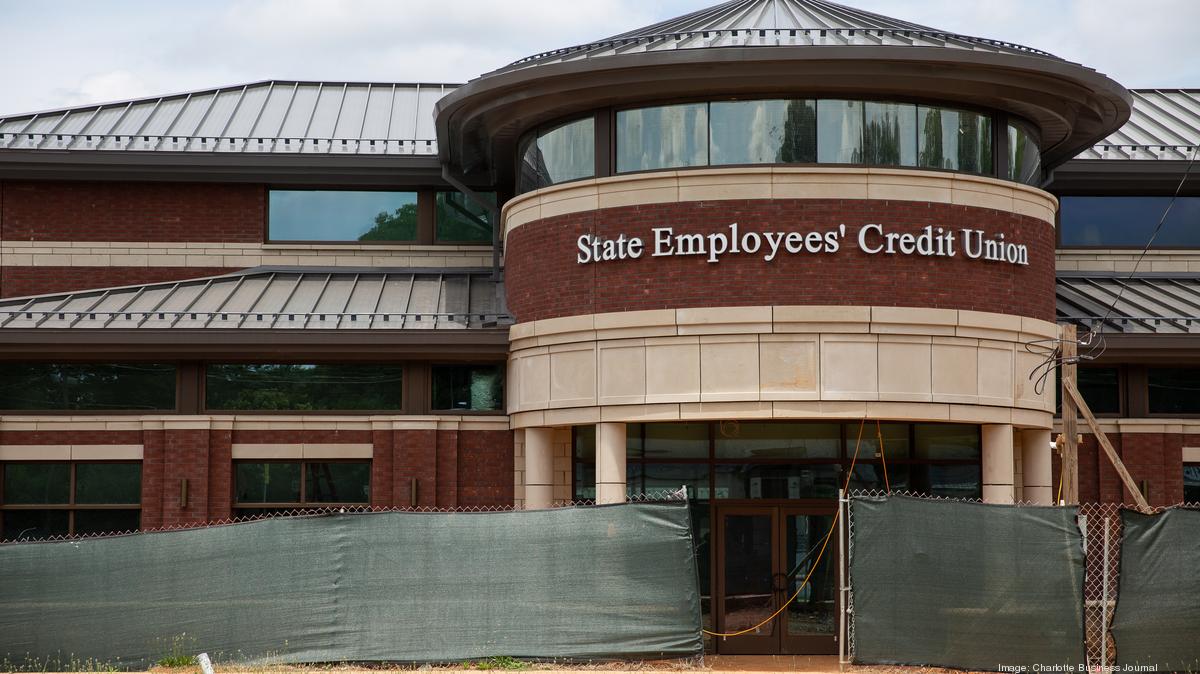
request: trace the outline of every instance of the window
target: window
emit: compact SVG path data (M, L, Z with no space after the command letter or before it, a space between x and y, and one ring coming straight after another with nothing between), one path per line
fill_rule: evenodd
M436 365L431 368L432 392L432 409L437 410L493 411L503 409L504 366L500 364L486 365Z
M595 142L594 117L588 117L572 121L523 137L519 150L521 161L518 179L518 192L524 192L564 182L592 177L595 175Z
M436 196L435 209L435 238L438 242L457 243L478 243L491 244L493 235L488 211L473 200L458 192L438 192ZM496 202L496 194L492 192L478 193L494 206Z
M691 166L708 165L708 104L696 103L617 111L616 117L617 149L616 172L625 172Z
M864 107L864 163L870 164L896 166L917 166L917 107L910 104L867 102Z
M299 462L242 462L235 462L235 484L234 507L236 516L260 515L315 506L366 505L370 503L370 462L359 461Z
M23 363L0 363L0 410L159 411L175 410L176 372L174 365L154 364L71 364Z
M210 364L206 366L205 387L206 408L210 410L343 411L357 410L392 411L401 409L403 366L382 364Z
M1089 367L1079 367L1077 371L1077 387L1093 413L1098 414L1120 414L1121 410L1120 380L1118 368ZM1061 396L1061 387L1058 394Z
M723 101L710 103L710 156L712 165L811 163L816 161L816 103L810 100L753 100L749 101Z
M859 423L783 422L723 422L627 424L627 491L632 495L687 485L691 498L705 503L709 499L823 499L837 497L857 446L859 452L850 489L904 490L950 497L981 498L981 433L977 425L949 424L868 423L860 429ZM595 426L579 426L574 429L574 499L595 498Z
M817 154L818 162L823 163L858 164L863 162L863 110L861 102L844 100L820 100L817 104L817 127L818 133Z
M1164 224L1153 242L1156 247L1200 248L1200 227L1195 226L1200 220L1200 197L1190 196L1178 197L1168 214L1166 210L1172 199L1167 196L1063 196L1060 200L1060 242L1063 247L1083 247L1144 248L1161 220Z
M991 120L989 116L977 113L936 107L918 106L917 111L918 128L917 133L919 146L918 165L922 167L952 170L982 174L991 174L993 166Z
M1184 463L1183 469L1184 502L1190 504L1200 504L1200 463Z
M1150 414L1200 414L1200 369L1192 368L1164 368L1153 367L1147 368L1149 408Z
M399 191L324 190L270 190L269 197L268 237L271 241L339 241L412 242L418 238L418 222L417 193Z
M140 527L141 464L136 462L106 462L84 463L54 462L0 463L0 537L4 540L34 540L58 536L134 531Z
M1037 141L1030 131L1019 125L1009 124L1007 128L1009 161L1009 179L1018 182L1029 184L1037 184L1041 178L1041 156Z

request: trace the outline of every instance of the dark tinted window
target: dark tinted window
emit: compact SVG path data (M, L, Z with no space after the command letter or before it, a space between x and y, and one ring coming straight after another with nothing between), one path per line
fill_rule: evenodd
M499 410L503 409L504 366L499 364L493 365L445 365L431 367L432 389L432 408L438 410Z
M369 503L370 463L306 463L306 501L312 503Z
M298 463L271 462L262 463L239 462L236 466L236 500L240 503L299 503L301 498L301 479L302 465Z
M1100 368L1082 367L1077 369L1078 389L1094 414L1118 414L1121 410L1121 403L1119 370L1115 368Z
M268 239L280 241L413 241L417 238L417 192L338 190L271 190L269 197Z
M914 424L915 458L925 460L936 461L980 459L981 454L981 444L979 427L974 425L958 424Z
M173 365L147 364L63 364L41 363L1 363L0 368L0 409L17 410L83 410L90 411L113 410L173 410L175 406L176 372Z
M1200 197L1179 197L1167 213L1171 198L1164 196L1065 196L1060 198L1060 232L1061 246L1143 248L1166 213L1162 228L1154 240L1154 247L1200 247Z
M90 464L76 464L75 494L75 502L81 504L138 504L141 500L141 465L133 463L94 463Z
M295 411L318 410L397 410L401 407L403 366L397 365L365 364L211 364L206 367L206 407L212 410L280 410Z
M715 441L716 458L723 459L818 459L838 458L841 439L841 428L838 424L724 422L719 424Z
M1200 369L1190 368L1148 368L1149 408L1150 413L1168 413L1191 414L1200 413Z
M1191 504L1200 504L1200 464L1184 464L1183 468L1184 502Z
M436 198L436 239L441 242L484 243L488 244L492 243L492 230L487 209L483 208L473 200L458 192L438 192ZM495 206L496 196L492 191L479 194Z
M7 540L32 540L55 536L128 532L140 527L141 464L129 462L107 463L29 462L0 464L3 475L3 500L0 504L0 538ZM40 509L28 509L33 504Z

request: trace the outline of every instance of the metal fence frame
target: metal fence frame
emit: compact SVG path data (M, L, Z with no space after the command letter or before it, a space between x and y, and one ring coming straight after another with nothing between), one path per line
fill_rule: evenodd
M1117 503L1084 503L1078 505L1077 522L1082 533L1085 557L1084 616L1085 651L1089 670L1111 672L1116 660L1116 648L1110 629L1117 599L1123 530L1121 510L1136 507ZM934 496L913 492L873 490L854 490L839 495L840 526L843 532L839 537L839 596L841 603L839 614L839 660L842 665L853 663L855 654L853 597L853 580L849 573L848 563L853 554L854 538L854 521L849 502L855 498L878 498L900 496L930 500L966 503L983 503L982 499L964 499ZM1044 506L1028 502L1017 502L1015 507ZM1179 504L1183 507L1200 508L1200 504ZM1154 513L1164 511L1166 507L1155 507Z

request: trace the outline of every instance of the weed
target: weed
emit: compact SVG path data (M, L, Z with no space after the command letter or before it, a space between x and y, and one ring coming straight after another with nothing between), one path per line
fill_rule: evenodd
M510 656L492 656L476 662L467 662L467 669L490 670L496 669L509 670L517 670L530 668L528 663Z
M197 656L190 654L195 651L194 644L194 638L188 638L185 632L172 637L166 653L155 662L155 666L172 668L196 666L197 662Z

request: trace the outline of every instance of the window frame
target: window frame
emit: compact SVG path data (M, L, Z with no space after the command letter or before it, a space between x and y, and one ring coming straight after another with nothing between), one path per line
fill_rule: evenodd
M249 516L238 514L237 510L272 510L281 513L308 510L318 510L330 508L363 508L372 506L371 500L375 492L373 459L303 459L234 459L231 463L231 479L230 502L234 517L245 517ZM300 482L300 500L296 502L281 502L259 503L238 501L237 467L243 464L297 464L301 465ZM366 502L311 502L306 500L308 473L310 464L365 464L368 469L368 496Z
M141 492L144 475L144 460L98 460L38 460L28 461L16 460L0 461L0 531L3 531L3 520L6 512L21 511L40 511L51 510L68 512L68 538L76 537L76 511L134 510L138 511L138 527L134 531L142 530L142 499ZM8 504L5 500L4 490L6 469L9 464L69 465L68 504ZM136 503L116 504L112 503L96 504L87 503L81 504L76 502L77 470L78 464L122 464L139 466L139 499ZM83 534L86 536L128 533L121 531L102 534Z

